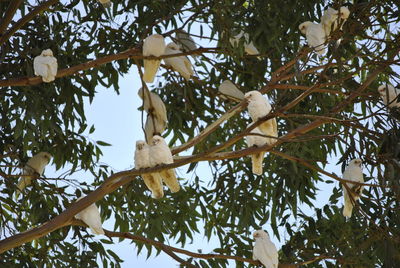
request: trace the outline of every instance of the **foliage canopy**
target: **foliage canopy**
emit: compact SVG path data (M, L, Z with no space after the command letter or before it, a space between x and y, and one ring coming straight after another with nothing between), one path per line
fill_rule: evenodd
M105 266L119 267L122 261L115 252L104 248L104 244L115 243L106 237L96 240L83 228L70 221L75 212L98 200L103 220L114 216L115 222L113 236L133 239L140 253L144 245L150 252L165 249L144 241L120 235L126 232L163 243L171 239L184 247L198 233L217 238L220 244L214 251L223 255L251 258L251 231L270 225L283 246L280 251L280 262L286 264L303 264L310 261L309 267L400 267L400 184L400 148L399 113L384 106L376 89L383 83L397 84L399 59L399 5L397 1L375 1L353 0L346 4L352 13L342 28L333 33L327 54L320 59L308 48L298 28L299 24L308 20L317 22L328 5L338 9L343 2L280 0L259 1L213 0L170 0L114 1L111 9L104 9L96 0L34 1L17 0L0 2L0 63L0 122L0 231L0 265L83 267L96 266L98 256ZM197 77L187 81L164 65L159 71L160 80L148 87L165 101L168 113L168 130L163 134L169 138L171 148L190 141L206 129L207 134L197 141L191 150L193 156L176 158L176 167L188 163L188 174L181 181L184 190L155 201L136 172L113 174L109 167L98 164L102 146L108 146L107 140L94 142L89 138L96 128L87 124L84 102L96 98L96 87L101 86L119 93L119 79L134 65L142 66L141 46L144 38L155 32L173 38L177 29L185 29L196 39L212 46L198 49L199 58L192 59ZM232 80L242 91L259 90L267 94L274 106L270 117L277 117L280 140L270 148L264 163L264 176L253 176L249 153L242 138L250 120L245 111L245 104L220 100L217 86L227 79ZM362 158L367 187L351 218L346 220L342 215L342 190L340 182L335 184L328 203L322 206L316 199L320 187L340 179L340 175L325 169L331 159L339 159L342 169L353 158ZM31 155L45 150L53 155L53 163L57 169L69 169L58 183L50 179L37 179L18 201L13 198L21 168ZM54 83L44 83L34 77L33 58L49 47L58 59L59 73ZM243 41L235 48L228 40L241 30L248 33L262 56L262 60L244 53ZM205 267L227 267L228 261L217 257L206 259L185 257L181 264ZM19 240L22 233L54 219L65 210L63 223L56 222L43 233L27 233L30 238ZM67 179L81 169L96 178L92 186L82 179L71 182ZM239 112L209 133L206 128L231 109ZM208 161L212 177L206 178L197 175L194 169L199 161ZM76 206L71 206L76 197L92 192ZM299 206L308 206L316 212L311 215L302 212ZM237 267L252 266L247 262L237 260ZM285 242L280 235L283 231L289 235Z

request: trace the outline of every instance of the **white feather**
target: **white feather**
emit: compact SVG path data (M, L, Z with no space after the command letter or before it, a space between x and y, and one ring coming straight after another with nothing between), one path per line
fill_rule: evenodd
M49 163L52 157L49 153L45 152L39 152L39 153L30 158L26 164L23 169L22 175L29 175L31 176L36 174L41 177L47 164ZM24 188L30 185L32 181L32 178L23 176L19 181L17 185L18 192L17 190L16 194L16 198L18 198L20 193L21 192L22 192Z
M196 50L197 48L197 46L193 39L188 33L183 30L177 30L175 35L175 39L176 38L180 48L184 51L189 51ZM194 56L196 55L191 55Z
M254 231L253 236L255 240L255 244L253 248L253 258L254 260L258 260L267 268L278 268L279 261L279 257L278 252L275 246L270 239L268 234L262 230L259 230L255 232Z
M239 34L232 38L230 38L230 42L233 47L237 47L240 41L240 39L244 37L245 38L244 47L245 52L249 55L258 55L260 54L258 50L254 45L252 41L249 42L249 36L248 34L241 31ZM263 57L257 57L260 59Z
M46 82L51 82L55 80L55 76L57 75L57 71L58 65L57 60L54 56L53 58L53 52L49 49L47 49L42 51L41 55L35 57L33 62L34 70L35 75L41 76L43 81Z
M350 188L351 192L347 191L346 187L343 184L342 186L344 198L344 204L343 215L346 217L351 217L352 214L353 204L351 200L351 195L355 202L359 199L364 187L351 183L344 183ZM343 174L343 179L351 181L363 183L364 182L361 164L362 163L360 159L353 159L346 168Z
M239 102L244 99L244 95L243 92L238 89L231 81L227 80L226 80L219 86L218 90L220 93L229 98L234 100L235 101Z
M256 91L250 91L245 94L245 98L248 103L248 109L250 116L254 122L258 121L261 118L269 114L271 110L271 106L269 102L260 92ZM258 127L264 135L274 137L278 137L277 126L276 118L272 118L259 125ZM274 143L275 139L271 138L270 144Z
M91 204L91 205L75 215L75 218L81 220L87 225L88 225L91 230L93 234L103 234L104 236L104 231L102 227L102 224L100 214L98 209L96 205L95 204ZM76 200L78 201L84 197L81 197Z
M158 34L154 34L149 36L144 40L143 47L143 56L156 56L158 57L164 55L166 47L164 37ZM144 69L143 80L148 83L152 83L160 65L161 60L144 60Z
M259 152L259 153L251 155L252 161L252 171L254 174L261 175L263 174L263 168L262 166L264 158L265 152ZM262 146L266 144L270 144L270 138L263 137L261 136L249 135L245 137L247 144L248 148L254 146L258 147ZM257 128L254 129L249 133L265 135L259 130L258 126ZM252 123L247 127L249 127L254 123Z
M173 57L165 58L163 59L166 65L171 66L174 70L178 72L187 80L191 79L190 78L194 73L192 65L188 57L184 56L176 56L178 57ZM169 43L166 48L165 53L165 55L171 55L175 54L182 53L182 51L178 49L180 48L174 43Z
M305 34L307 41L309 46L313 48L318 54L323 55L325 52L325 47L326 37L324 28L322 24L318 24L308 21L299 25L299 28L302 33Z
M135 163L135 168L138 169L147 168L152 167L150 163L150 149L145 141L136 141L135 159L134 157ZM141 175L147 187L152 193L153 197L157 199L162 198L164 194L162 184L162 179L159 173L149 173Z
M174 162L173 159L172 154L168 146L163 138L157 135L155 135L152 140L152 143L150 147L150 162L151 166L155 166L163 164L170 164ZM175 171L174 169L166 170L159 172L164 182L167 186L172 192L177 192L181 189L178 181L176 177Z

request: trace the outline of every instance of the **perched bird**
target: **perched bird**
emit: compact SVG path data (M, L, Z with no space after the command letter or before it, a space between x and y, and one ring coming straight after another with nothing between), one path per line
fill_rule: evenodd
M349 192L344 185L342 186L344 198L344 204L343 215L346 217L351 217L352 214L353 204L351 197L353 198L355 203L359 199L362 193L364 186L351 183L345 183L351 191ZM361 164L362 164L361 159L352 159L346 168L343 174L343 179L351 181L363 183L364 182Z
M143 108L148 114L152 114L153 116L161 122L163 122L164 128L164 130L167 123L167 111L165 106L161 98L156 94L152 92L145 90L144 92L143 88L139 88L138 94L143 100Z
M188 57L184 56L176 56L178 57L173 57L165 58L163 59L165 63L167 66L171 66L174 70L178 72L187 80L191 79L190 78L194 73L194 71L191 63ZM166 48L165 53L165 55L171 55L175 54L182 53L177 44L173 43L169 43Z
M219 93L224 97L231 99L238 102L242 101L244 99L244 95L243 92L238 89L231 81L227 80L226 80L222 82L218 89Z
M400 108L400 90L396 88L395 88L390 84L387 84L379 86L378 91L385 105L390 107L391 108Z
M99 211L95 203L94 203L89 206L74 216L76 219L81 220L87 225L88 225L91 230L93 234L99 234L97 235L103 234L104 236L104 231L102 227L102 223ZM78 197L77 201L82 200L83 196L79 198Z
M325 10L323 15L321 18L321 24L322 24L327 38L330 36L331 32L336 30L338 26L338 23L340 23L340 28L341 30L344 23L348 18L350 14L349 8L345 7L340 7L339 11L330 7L326 10Z
M151 144L152 140L155 135L161 135L164 131L166 127L164 121L161 121L156 118L153 121L153 116L150 114L148 114L146 119L145 126L145 130L146 142L147 140L148 144Z
M166 47L164 37L158 34L154 34L149 36L144 40L143 45L143 56L156 56L158 57L164 55ZM152 83L160 65L161 60L155 59L144 59L144 69L143 80L148 83Z
M238 46L240 39L244 37L245 39L244 47L245 51L248 55L258 55L260 54L258 50L254 45L252 41L249 42L249 36L248 34L241 31L239 34L232 38L230 38L230 42L233 47L234 47ZM261 57L259 57L257 58L261 59Z
M263 163L265 152L258 152L260 153L253 154L251 155L252 163L252 171L254 174L261 175L263 174ZM260 136L252 135L248 135L245 137L248 147L256 146L257 148L266 144L270 144L274 142L273 139L268 138ZM264 135L259 129L258 127L254 129L249 133ZM254 123L252 123L247 127L249 127Z
M250 91L245 94L245 99L248 103L248 109L250 116L254 122L258 121L261 118L269 114L271 110L271 106L268 100L258 91ZM263 134L267 136L274 137L278 137L277 125L276 118L272 118L262 123L258 127ZM274 141L270 141L269 144L275 143L275 139L271 138Z
M46 82L51 82L55 80L55 76L57 75L57 71L58 65L57 60L54 56L53 58L53 53L51 49L46 49L41 52L41 55L35 57L33 62L34 70L35 75L40 76L41 76L43 81Z
M19 181L17 187L18 191L16 193L16 197L18 198L20 192L22 192L24 188L30 185L32 181L32 176L42 176L45 168L46 166L50 161L52 157L49 153L45 152L39 152L39 153L30 158L26 164L23 169L22 175L24 175Z
M163 138L157 135L155 135L152 140L152 143L150 147L150 163L152 167L162 164L170 164L174 162L173 159L172 154L168 146ZM164 170L160 172L160 174L164 182L171 191L175 193L180 190L180 186L178 181L176 177L175 170L173 169L167 169L169 170Z
M262 230L258 230L253 233L253 236L255 240L255 244L253 250L253 260L257 260L261 262L266 268L278 268L279 259L278 258L278 252L275 246L271 240L270 241L269 234Z
M196 50L197 48L197 46L193 39L186 31L180 29L176 31L175 36L177 42L180 48L181 49L186 52L189 51ZM192 56L194 56L193 54Z
M325 33L324 28L322 24L318 24L308 21L304 22L299 25L300 32L305 35L309 46L313 48L319 55L323 55L325 52L325 47L326 37Z
M111 7L112 4L110 0L97 0L104 6L102 7L107 8Z
M135 168L138 169L153 167L150 164L150 152L149 145L144 141L139 140L136 143L135 157L134 158L135 164ZM153 197L157 199L163 197L164 195L162 183L162 179L159 173L149 173L141 175L147 187L152 193Z

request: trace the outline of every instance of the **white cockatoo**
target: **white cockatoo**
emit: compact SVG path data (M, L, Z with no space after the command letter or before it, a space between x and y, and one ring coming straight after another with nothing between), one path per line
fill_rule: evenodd
M41 76L43 81L46 82L50 82L54 81L57 74L58 65L57 60L53 55L53 53L51 49L47 49L42 51L40 55L35 57L33 62L34 70L35 75L40 76Z
M269 234L262 230L258 230L253 233L254 240L255 238L255 243L253 249L253 260L257 260L261 262L266 268L278 268L279 261L279 257L278 252L274 244L270 239Z
M150 147L150 163L152 167L163 164L172 164L174 161L170 149L163 138L161 136L155 135L152 140ZM175 193L180 190L180 186L175 173L175 169L167 169L169 170L164 170L160 172L160 174L164 182L171 191Z
M146 119L145 126L145 134L148 144L151 144L153 136L162 134L166 127L165 122L160 120L156 118L153 121L153 116L149 114L148 114Z
M167 111L165 106L161 98L156 94L147 90L143 90L143 88L139 88L138 94L143 100L143 109L149 114L151 114L166 126L167 122Z
M22 192L24 188L30 185L32 181L32 176L42 176L45 168L46 166L50 161L52 157L49 153L45 152L39 152L39 153L30 158L23 168L23 172L22 173L23 177L19 180L17 187L18 189L16 193L16 197L18 198L20 192Z
M102 7L107 8L111 7L111 5L112 5L110 0L97 0L104 6Z
M140 140L136 142L135 158L134 156L135 168L138 169L147 168L151 167L150 162L150 152L149 145L144 141ZM157 199L163 197L164 195L162 183L162 179L159 173L149 173L141 175L147 187L152 193L153 197Z
M252 41L249 42L249 36L248 34L241 31L239 34L232 38L230 38L230 42L233 47L235 47L239 45L240 39L244 37L245 39L244 46L245 52L249 55L258 55L260 54L258 50L254 45ZM261 59L261 57L257 57L260 59Z
M260 153L253 154L251 155L252 163L252 172L257 175L262 175L263 173L263 162L265 154L265 152L258 152ZM256 146L257 148L266 144L270 144L274 142L274 140L269 138L264 137L255 135L248 135L245 137L248 147ZM249 133L264 135L259 129L258 127L254 129ZM248 126L250 127L253 123L252 123Z
M159 57L164 55L166 47L164 37L158 34L154 34L149 36L144 40L143 45L143 56L155 56ZM143 80L148 83L152 83L160 65L161 60L155 59L144 59L144 69Z
M338 26L338 23L340 23L340 28L341 30L344 23L348 18L350 14L349 8L345 7L340 7L339 11L330 7L326 10L325 10L323 15L321 18L321 23L323 26L325 33L327 39L330 36L331 32L336 30Z
M396 88L395 88L390 84L387 84L379 86L378 91L385 105L390 107L391 108L400 108L400 90Z
M313 48L319 55L323 55L325 52L325 48L326 36L323 25L319 24L308 21L304 22L299 25L300 32L305 35L309 46Z
M248 103L248 109L250 116L254 122L258 121L261 118L269 114L271 110L271 106L268 100L258 91L250 91L245 94L245 98ZM262 123L258 127L263 134L267 136L274 137L278 137L277 125L276 118L272 118Z
M100 214L98 209L94 202L93 204L92 204L74 216L76 219L81 220L87 225L88 225L91 230L93 234L104 235L104 231L102 227L102 223ZM78 197L77 201L82 200L83 196L79 198Z
M244 99L244 95L243 92L238 89L231 81L227 80L226 80L222 82L218 89L219 92L223 97L231 99L238 102L242 101Z
M174 70L178 72L187 80L191 79L190 78L194 73L193 67L188 57L184 56L179 56L175 57L163 58L164 61L167 66L171 66ZM180 50L178 45L172 42L168 44L165 51L165 55L169 55L181 53L183 52Z
M346 217L351 217L352 213L353 205L351 197L352 197L355 203L359 199L362 193L364 187L361 185L349 183L345 183L351 191L349 192L343 184L342 186L344 198L344 204L343 215ZM362 170L362 163L361 159L352 159L346 168L343 174L343 179L362 183L364 182Z
M166 128L167 124L167 113L166 108L161 98L156 94L147 90L143 90L143 88L139 88L138 94L143 100L143 106L144 110L148 113L145 125L145 133L147 142L150 144L151 140L154 135L161 135Z
M184 52L195 50L197 49L197 46L194 40L193 39L186 31L180 29L176 31L175 36L177 42L181 50L186 51ZM194 56L196 55L191 55Z

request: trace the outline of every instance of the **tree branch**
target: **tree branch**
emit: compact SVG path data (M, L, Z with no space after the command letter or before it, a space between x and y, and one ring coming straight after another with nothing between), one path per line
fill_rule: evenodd
M8 30L5 34L0 37L0 46L1 46L19 29L24 25L31 20L38 14L42 12L48 8L50 6L60 1L58 0L50 0L48 1L43 3L35 8L29 13L14 24L12 28ZM13 0L12 2L16 2L17 1Z

